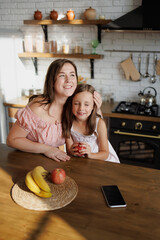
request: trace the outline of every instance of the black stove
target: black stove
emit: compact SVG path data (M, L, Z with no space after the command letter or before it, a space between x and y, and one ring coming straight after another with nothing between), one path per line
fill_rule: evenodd
M150 116L158 116L158 108L159 108L157 104L153 105L149 107L144 105L139 104L141 103L133 102L121 101L112 112L118 113L129 114L137 115Z

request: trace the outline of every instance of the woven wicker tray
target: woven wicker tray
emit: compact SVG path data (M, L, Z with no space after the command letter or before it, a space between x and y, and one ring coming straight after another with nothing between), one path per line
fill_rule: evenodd
M35 195L34 193L30 192L25 184L24 178L19 180L16 184L13 185L11 192L12 199L19 205L25 208L32 210L45 211L49 211L61 208L67 205L73 201L77 195L78 191L78 187L75 181L71 178L67 176L64 183L59 185L54 184L50 182L48 182L49 185L51 189L52 195L53 193L52 197L48 198L42 198Z

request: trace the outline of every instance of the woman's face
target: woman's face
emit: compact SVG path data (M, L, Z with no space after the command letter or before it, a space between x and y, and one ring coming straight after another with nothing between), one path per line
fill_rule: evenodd
M68 63L65 63L58 74L55 83L54 88L55 90L55 94L57 94L61 96L62 97L67 97L71 96L74 92L77 86L77 79L76 75L75 70L72 64Z

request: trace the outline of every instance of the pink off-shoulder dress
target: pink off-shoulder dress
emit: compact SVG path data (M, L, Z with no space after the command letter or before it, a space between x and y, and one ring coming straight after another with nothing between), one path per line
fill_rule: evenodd
M36 114L32 112L28 105L25 108L18 110L15 116L15 117L17 120L18 125L26 131L28 132L27 139L32 140L30 141L41 143L55 147L58 147L65 144L65 140L62 136L62 125L63 124L59 123L52 124L39 118Z

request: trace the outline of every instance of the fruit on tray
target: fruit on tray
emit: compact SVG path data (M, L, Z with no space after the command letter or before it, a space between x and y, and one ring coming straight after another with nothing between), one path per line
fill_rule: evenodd
M52 193L50 192L46 192L42 190L38 193L36 193L37 196L45 198L48 198L52 196Z
M46 192L51 192L50 188L48 184L44 178L48 174L48 170L47 172L42 166L39 166L35 167L32 171L32 175L34 180L40 188Z
M32 176L32 171L28 172L25 178L25 183L28 188L33 192L36 193L40 193L41 190L34 180Z
M57 184L61 184L65 181L66 175L65 171L61 168L57 168L53 170L51 174L51 179L53 183Z
M26 186L34 193L39 197L48 198L52 196L51 190L48 184L45 179L45 178L48 174L48 170L47 172L42 166L37 166L31 171L26 174L25 181Z

